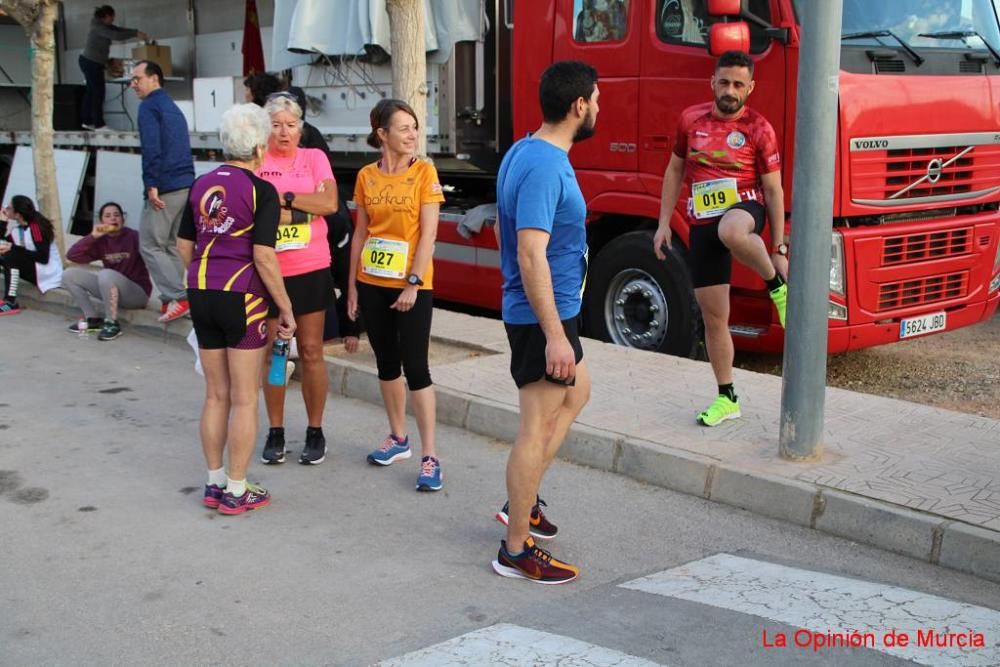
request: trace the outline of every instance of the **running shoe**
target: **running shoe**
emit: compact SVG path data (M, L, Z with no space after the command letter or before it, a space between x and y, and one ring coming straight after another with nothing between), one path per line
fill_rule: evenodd
M554 538L558 533L558 528L548 520L540 508L548 505L536 495L536 503L532 508L529 523L529 533L534 537L538 539L546 540ZM509 524L509 501L504 504L502 509L495 515L496 520L506 526Z
M103 341L105 342L114 340L118 338L123 334L119 322L116 320L105 320L101 329L97 337L99 341Z
M159 322L166 323L173 321L187 315L190 309L189 302L185 299L180 300L175 300L170 302L165 311L158 319Z
M326 448L326 442L321 428L308 428L306 434L305 445L299 459L299 463L305 465L319 465L325 460Z
M15 302L5 301L2 303L0 303L0 316L8 315L12 315L19 314L20 310L19 305Z
M727 420L739 418L741 415L738 398L735 402L724 395L719 395L713 403L704 411L697 416L697 422L704 426L715 426Z
M266 464L283 464L285 461L286 452L283 426L282 427L270 428L261 457L261 461Z
M526 579L535 583L546 584L560 584L569 582L579 577L579 568L553 558L549 552L536 546L533 540L530 536L524 545L524 549L519 555L511 555L507 549L506 542L502 540L497 559L492 562L492 567L497 574L505 577Z
M769 295L777 310L779 317L779 321L782 327L785 327L787 298L787 284L783 284L775 289L769 291Z
M228 515L234 515L266 506L271 500L270 495L267 491L261 487L252 484L248 482L245 491L241 496L237 497L227 492L223 492L218 508L220 513Z
M429 456L423 456L421 463L421 470L417 479L416 490L428 492L437 491L442 488L442 475L440 462L437 458Z
M224 487L217 486L213 484L207 484L204 489L203 504L206 508L217 509L221 502L224 491Z
M367 461L372 464L387 466L398 460L404 460L410 458L412 453L408 443L408 436L401 441L397 440L395 436L390 434L383 442L382 446L370 453L367 457Z
M105 321L100 318L80 318L78 321L68 326L67 331L73 334L78 334L81 332L80 323L84 323L83 331L86 333L95 333L101 330Z

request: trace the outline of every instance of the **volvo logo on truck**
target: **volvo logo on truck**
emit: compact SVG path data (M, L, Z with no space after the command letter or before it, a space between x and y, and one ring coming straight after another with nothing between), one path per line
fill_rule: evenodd
M887 150L889 146L889 140L884 138L874 138L870 139L853 139L851 151Z

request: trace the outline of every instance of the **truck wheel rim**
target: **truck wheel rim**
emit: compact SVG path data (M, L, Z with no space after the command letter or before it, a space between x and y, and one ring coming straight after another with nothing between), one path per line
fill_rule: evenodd
M666 298L657 282L650 274L638 269L627 269L620 272L612 279L605 296L604 311L606 327L612 341L618 344L643 349L658 349L665 338L668 329L669 315Z

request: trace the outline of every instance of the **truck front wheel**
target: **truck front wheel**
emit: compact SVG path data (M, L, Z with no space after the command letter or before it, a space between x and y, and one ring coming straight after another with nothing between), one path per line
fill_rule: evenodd
M636 231L621 236L608 243L592 263L583 305L585 333L589 336L622 345L680 356L692 357L696 354L700 340L700 314L694 297L687 266L682 255L683 250L676 241L667 261L658 261L652 250L652 232Z

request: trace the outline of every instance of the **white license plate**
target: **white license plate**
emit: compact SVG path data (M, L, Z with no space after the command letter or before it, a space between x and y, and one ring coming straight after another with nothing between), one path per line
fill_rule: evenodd
M899 339L923 335L946 329L946 312L939 312L926 315L919 317L904 319L900 321L900 326Z

